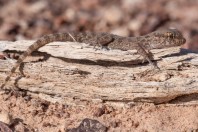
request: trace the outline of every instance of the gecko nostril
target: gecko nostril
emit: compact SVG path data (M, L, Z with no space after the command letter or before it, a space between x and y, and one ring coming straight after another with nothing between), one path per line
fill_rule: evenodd
M181 44L183 44L187 41L185 40L187 39L183 38L180 40Z
M183 40L183 44L186 43L186 39L184 37Z

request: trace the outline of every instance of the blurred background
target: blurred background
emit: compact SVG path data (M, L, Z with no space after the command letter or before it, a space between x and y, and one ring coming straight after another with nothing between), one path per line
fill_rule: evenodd
M161 28L177 28L182 32L187 40L187 43L183 47L194 51L198 51L198 0L0 0L0 40L9 40L32 39L36 39L46 34L71 31L82 31L105 32L113 33L118 35L127 36L136 36L143 35Z

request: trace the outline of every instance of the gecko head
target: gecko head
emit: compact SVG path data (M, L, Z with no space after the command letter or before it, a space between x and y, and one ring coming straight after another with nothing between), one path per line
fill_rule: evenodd
M167 29L165 30L161 30L154 32L153 31L155 42L155 48L159 48L170 47L179 46L185 43L186 41L186 40L183 36L181 32L176 29Z

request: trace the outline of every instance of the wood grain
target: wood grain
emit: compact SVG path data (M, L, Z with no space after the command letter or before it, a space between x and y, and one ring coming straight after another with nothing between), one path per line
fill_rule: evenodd
M179 48L180 47L156 50L152 50L156 61L158 61L158 65L161 69L160 71L151 69L153 68L147 63L142 63L142 59L135 51L128 51L112 50L108 51L102 50L96 50L92 47L85 44L66 42L54 42L42 47L39 51L32 54L32 56L27 58L23 66L21 69L27 77L21 77L18 70L6 86L7 89L14 88L17 86L21 89L27 90L31 94L50 101L71 104L76 104L84 101L93 102L97 101L102 102L108 102L117 103L122 102L126 103L135 102L150 102L158 104L173 101L175 99L192 95L198 94L198 54L189 53L187 54L181 54ZM5 41L1 41L0 44L6 44L6 46L2 49L8 53L12 52L19 53L25 51L27 47L33 43L33 41L19 41L13 42ZM15 60L10 59L8 60L0 60L0 82L2 83L8 72L11 68ZM191 98L189 102L196 101L196 98Z

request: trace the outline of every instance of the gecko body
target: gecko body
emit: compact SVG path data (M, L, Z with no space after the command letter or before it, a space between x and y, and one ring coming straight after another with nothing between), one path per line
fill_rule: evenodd
M149 51L152 49L157 49L171 47L179 46L185 43L186 41L184 37L182 36L181 32L176 29L165 29L167 30L162 30L153 32L143 36L135 37L124 37L112 34L107 33L103 33L81 32L61 33L46 35L40 38L31 45L28 48L19 58L15 64L12 68L10 72L1 86L2 89L15 71L20 65L28 55L49 43L57 41L64 42L68 41L70 42L74 42L74 41L88 44L92 46L99 46L106 47L111 49L130 50L137 50L137 52L141 55L152 65L156 68L158 68L157 65L152 62L153 58L153 54Z

